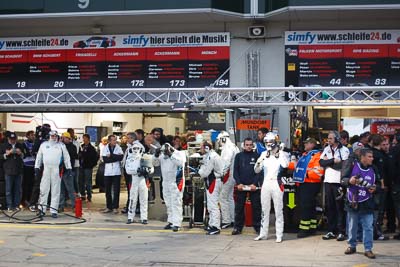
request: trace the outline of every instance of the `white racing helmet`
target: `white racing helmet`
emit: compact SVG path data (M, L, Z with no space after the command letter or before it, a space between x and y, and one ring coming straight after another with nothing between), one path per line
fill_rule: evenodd
M270 132L268 132L264 138L263 141L267 150L270 151L276 148L277 146L277 142L276 137L278 136L274 133Z
M143 146L137 143L133 143L133 145L129 148L129 152L135 155L139 155L144 153Z
M225 131L221 131L218 135L216 139L218 146L221 147L228 142L229 142L230 139L228 138L230 137L229 133Z
M166 156L170 156L174 151L175 149L168 143L164 143L166 144L162 145L160 149L161 153L162 153Z

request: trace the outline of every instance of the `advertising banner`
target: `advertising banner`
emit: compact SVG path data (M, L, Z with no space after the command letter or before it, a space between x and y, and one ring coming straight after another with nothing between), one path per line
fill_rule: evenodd
M178 88L211 86L218 78L222 78L213 86L229 87L229 73L222 75L229 67L230 47L230 40L229 33L179 33L177 34L135 34L91 36L0 38L0 89L16 89L21 88L30 89L67 88Z
M312 87L331 86L395 86L400 85L400 30L361 30L359 31L291 31L285 33L285 60L286 86L308 86Z

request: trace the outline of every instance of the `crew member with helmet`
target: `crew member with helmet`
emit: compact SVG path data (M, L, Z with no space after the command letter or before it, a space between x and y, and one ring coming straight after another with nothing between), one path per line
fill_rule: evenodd
M271 206L271 200L273 200L276 220L275 224L276 230L276 242L278 243L282 242L284 225L283 208L283 186L280 186L282 182L280 176L283 169L288 167L289 161L289 155L287 152L281 151L276 139L277 135L269 131L264 138L264 141L266 149L258 159L254 167L256 173L260 173L263 169L264 173L264 181L261 190L261 199L262 215L261 227L259 236L254 239L255 241L267 239L268 235L269 221L269 217Z
M162 183L163 197L167 210L168 219L167 220L167 225L163 228L167 230L171 229L175 232L179 231L183 220L182 201L183 193L185 184L184 171L184 165L186 160L186 156L184 152L173 148L169 143L165 143L153 156L153 166L161 166L161 171L163 179Z
M207 234L211 235L220 234L220 225L221 215L219 207L220 191L221 193L222 183L221 179L223 175L223 164L220 156L214 151L211 143L206 141L202 143L200 153L203 154L203 163L200 167L198 172L200 176L205 179L206 190L207 208L209 215L209 221L207 229Z
M56 131L50 131L49 136L50 136L49 140L42 143L36 156L35 169L35 175L37 178L40 174L40 169L43 163L43 173L40 185L39 209L42 215L44 215L46 210L49 191L51 190L51 196L50 213L53 218L57 218L59 204L61 183L60 172L60 162L63 161L65 166L67 175L72 176L72 168L69 154L64 144L57 141L58 137Z
M127 154L125 163L125 167L126 173L132 176L132 183L130 188L127 225L134 222L136 207L138 198L139 198L140 208L140 216L142 224L148 224L148 189L146 181L147 175L154 173L154 168L147 166L143 166L142 163L143 163L142 159L144 151L144 147L138 142L134 142L127 150Z
M41 126L37 126L36 129L34 143L33 143L31 155L36 156L41 144L49 139L49 134L51 130L51 128L49 124L44 124ZM34 182L31 195L30 198L29 205L29 209L33 212L37 211L36 210L36 204L38 203L40 194L40 188L41 180L42 176L40 171L39 174L34 173Z
M221 228L225 229L234 225L235 211L235 203L233 197L235 182L233 175L235 157L239 150L237 146L230 140L228 132L222 131L217 137L218 148L222 149L221 150L221 157L223 164L223 170L222 187L221 191L220 200L222 220Z

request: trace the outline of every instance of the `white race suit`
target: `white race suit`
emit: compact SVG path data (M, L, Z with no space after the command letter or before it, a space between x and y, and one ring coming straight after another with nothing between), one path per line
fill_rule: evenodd
M255 166L255 172L260 173L262 169L264 172L264 179L261 191L262 218L261 223L260 236L267 238L268 237L269 217L271 206L271 199L273 200L276 222L275 220L276 234L277 239L282 239L284 226L283 207L283 197L284 193L282 192L278 183L278 176L282 170L282 168L287 168L289 163L289 157L287 152L279 151L276 147L273 151L263 151Z
M223 164L223 171L224 171L222 179L222 188L220 196L220 200L222 220L222 224L230 224L234 222L235 210L235 206L233 193L234 193L235 180L233 177L234 164L234 160L236 155L239 151L238 147L231 142L228 137L225 144L223 144L221 151L221 156Z
M40 185L40 195L39 202L40 206L39 208L42 212L46 211L49 191L51 190L51 197L50 212L57 214L59 206L60 190L61 184L60 169L60 165L63 159L66 169L71 171L71 166L70 157L68 151L63 143L50 140L51 141L46 141L41 144L38 152L36 157L35 166L36 169L40 169L43 163L43 173Z
M130 190L129 200L128 215L128 220L133 220L135 216L135 212L138 198L139 198L140 208L140 218L142 221L148 219L148 188L146 182L146 178L140 175L137 171L141 166L141 162L142 154L138 153L135 155L130 156L129 154L135 154L133 153L129 153L126 159L126 164L132 164L133 172L127 170L129 169L125 166L128 174L132 175L132 182ZM149 170L149 175L151 172ZM130 161L130 163L127 162Z
M171 156L164 155L163 153L157 158L153 156L153 166L161 166L161 171L163 179L162 183L163 193L163 198L167 208L168 222L172 224L172 226L181 227L183 216L182 201L184 188L185 184L184 169L184 165L186 160L186 156L184 151L175 150Z
M223 173L223 164L220 156L215 152L215 151L211 150L203 156L203 163L199 170L199 175L206 180L206 185L207 207L209 214L209 221L208 225L211 227L215 227L220 230L220 225L221 215L220 210L218 205L219 201L222 184L221 180Z

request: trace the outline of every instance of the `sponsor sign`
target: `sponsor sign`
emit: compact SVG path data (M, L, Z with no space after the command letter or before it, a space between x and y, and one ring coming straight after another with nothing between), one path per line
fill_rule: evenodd
M301 86L318 87L341 86L395 86L400 85L400 30L366 30L362 31L291 31L285 33L286 86ZM374 97L379 97L379 94L375 94Z
M172 88L203 87L212 85L216 87L229 87L229 73L222 75L229 67L230 47L230 40L229 33L183 33L181 34L138 34L87 36L12 38L0 38L0 89L93 88Z

